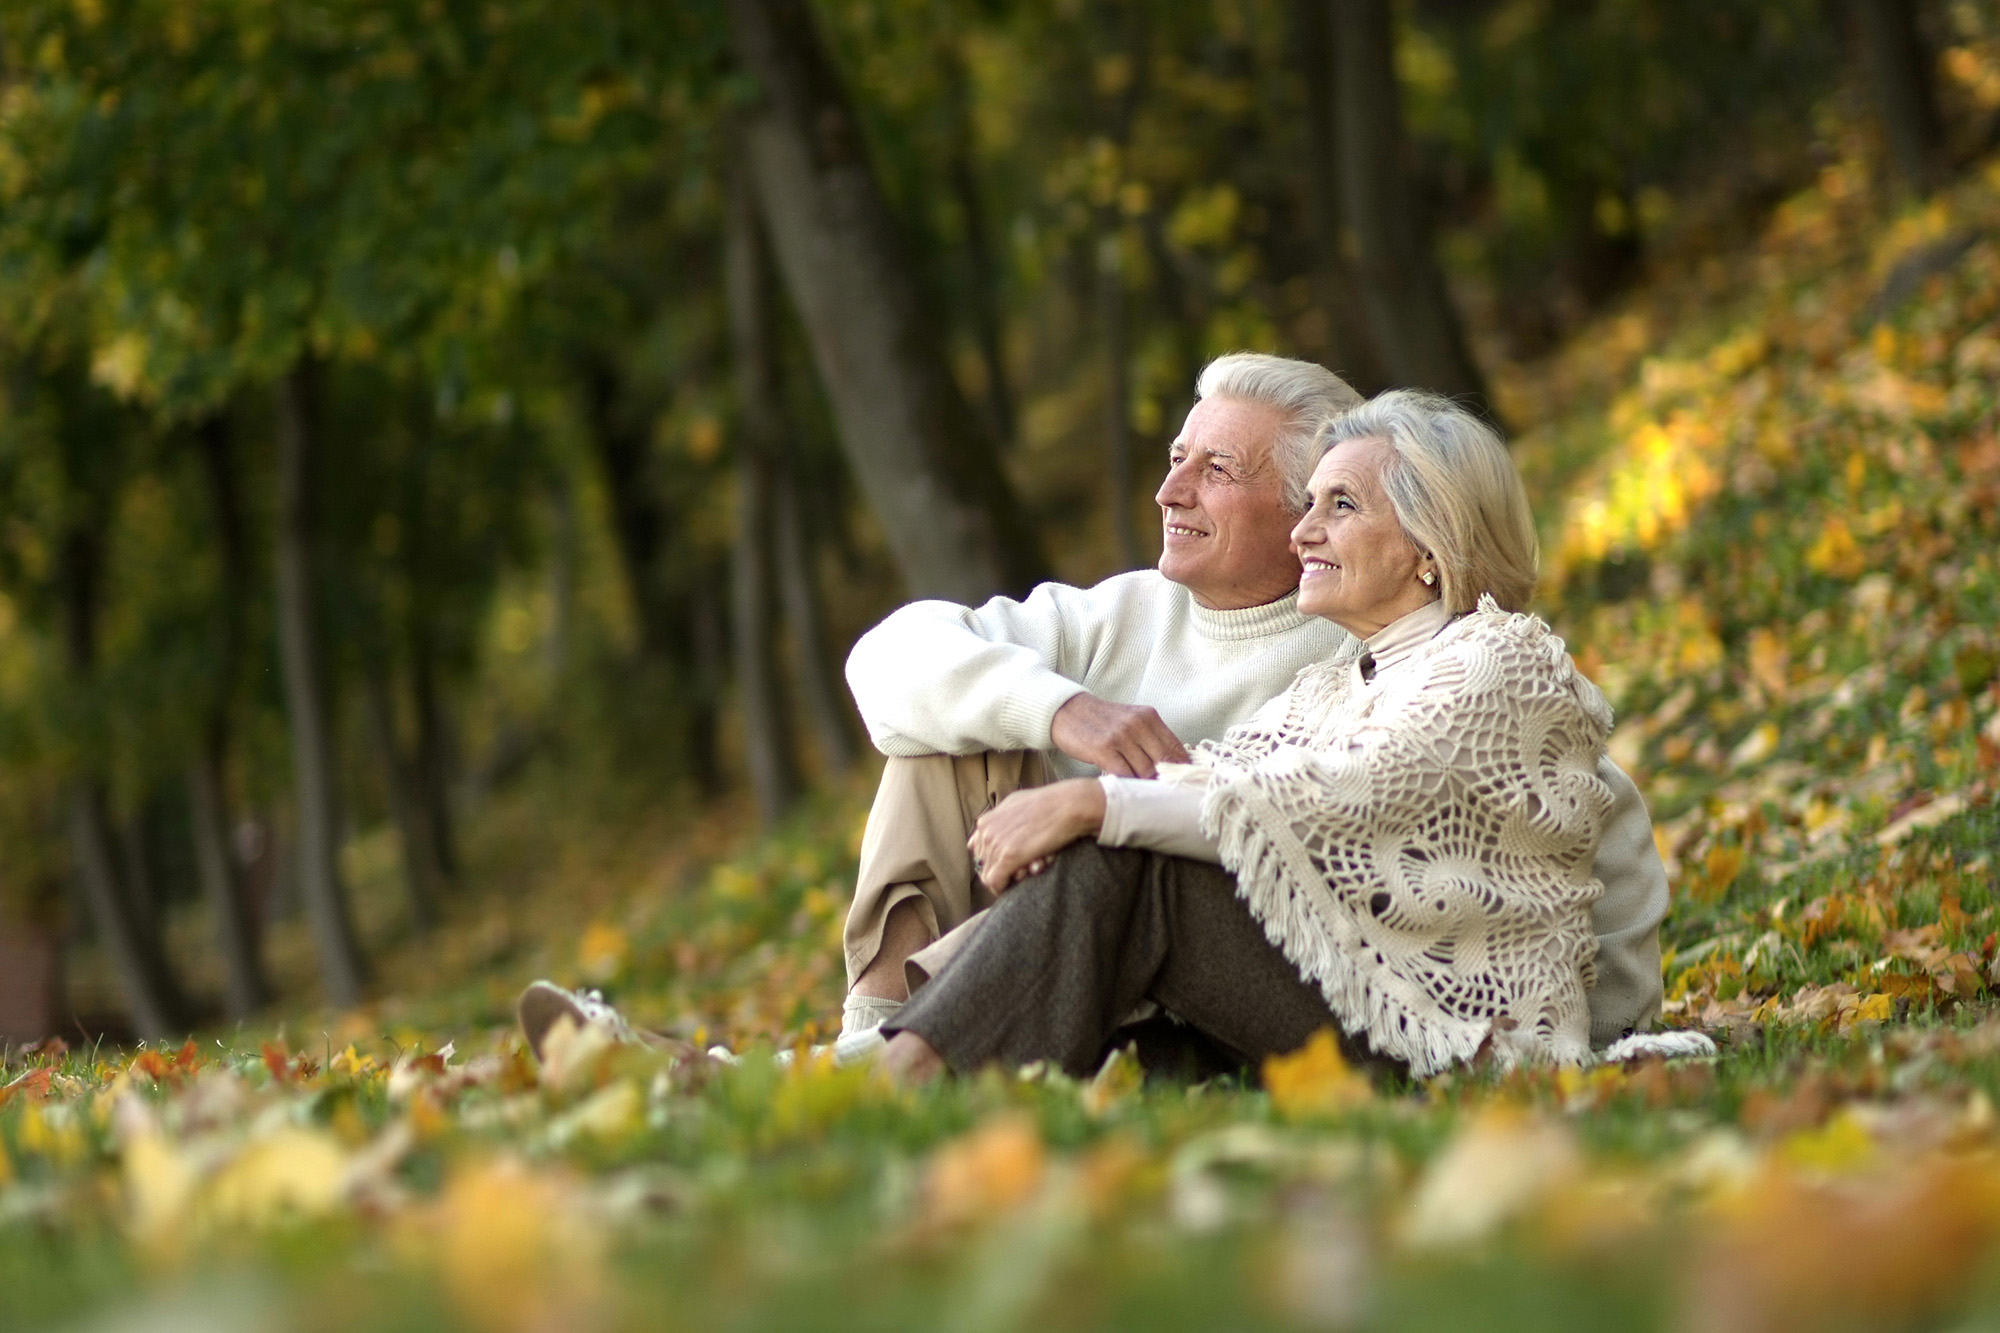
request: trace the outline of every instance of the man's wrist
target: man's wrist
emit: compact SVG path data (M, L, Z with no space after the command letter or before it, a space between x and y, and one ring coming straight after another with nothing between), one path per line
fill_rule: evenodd
M1056 714L1071 701L1088 693L1085 686L1058 675L1051 673L1019 681L1007 694L998 709L1002 728L1008 735L1023 735L1033 739L1025 748L1044 749L1058 748L1053 737Z

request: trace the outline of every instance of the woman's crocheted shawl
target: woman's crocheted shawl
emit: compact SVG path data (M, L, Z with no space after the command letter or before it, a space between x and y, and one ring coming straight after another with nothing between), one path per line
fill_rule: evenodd
M1535 616L1507 613L1484 597L1476 610L1451 622L1411 657L1373 682L1363 681L1360 643L1301 671L1285 694L1255 717L1195 751L1194 762L1212 770L1201 821L1267 935L1324 994L1345 1030L1424 1077L1472 1057L1489 1041L1500 1061L1588 1059L1588 988L1596 949L1589 909L1603 888L1591 874L1596 842L1612 794L1595 769L1613 718L1600 691L1576 671L1561 641Z

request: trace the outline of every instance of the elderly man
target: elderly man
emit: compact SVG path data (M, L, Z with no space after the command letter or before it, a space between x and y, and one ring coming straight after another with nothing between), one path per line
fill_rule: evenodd
M1217 737L1287 686L1298 669L1335 652L1344 631L1297 610L1299 565L1288 544L1318 455L1319 428L1361 399L1340 378L1312 363L1240 353L1209 363L1199 378L1196 403L1170 450L1168 473L1155 498L1163 514L1163 552L1157 569L1118 575L1087 590L1045 583L1022 602L999 597L976 609L932 601L906 605L860 639L849 658L847 677L873 741L889 759L863 841L857 887L843 936L849 980L843 1031L856 1034L893 1018L910 991L950 957L953 932L991 902L965 844L978 815L1018 787L1097 772L1151 778L1158 763L1185 760L1185 743ZM1649 1025L1662 999L1657 935L1669 894L1644 803L1629 778L1606 759L1601 773L1616 795L1595 863L1606 890L1592 917L1600 948L1590 1006L1593 1045Z

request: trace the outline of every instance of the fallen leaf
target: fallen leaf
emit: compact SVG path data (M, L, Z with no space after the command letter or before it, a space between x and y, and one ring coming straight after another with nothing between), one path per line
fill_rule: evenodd
M1367 1103L1374 1093L1368 1077L1350 1066L1342 1054L1333 1030L1323 1027L1298 1052L1266 1058L1262 1070L1263 1081L1275 1108L1287 1116L1295 1116L1334 1113Z
M1584 1164L1568 1127L1512 1106L1490 1106L1479 1113L1428 1167L1415 1190L1401 1230L1405 1242L1420 1249L1466 1245L1479 1240L1580 1176Z
M931 1226L958 1226L1013 1210L1032 1196L1040 1185L1047 1168L1046 1152L1034 1120L1020 1112L999 1113L967 1134L940 1147L932 1157L926 1171L923 1191L925 1220Z

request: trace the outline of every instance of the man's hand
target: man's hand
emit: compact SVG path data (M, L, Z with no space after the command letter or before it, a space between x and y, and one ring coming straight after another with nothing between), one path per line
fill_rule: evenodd
M980 817L968 842L978 876L994 894L1002 893L1018 881L1045 868L1047 860L1070 843L1100 832L1105 812L1104 788L1094 779L1071 779L1040 787L1017 790Z
M1152 707L1114 703L1083 692L1070 698L1055 714L1050 728L1053 746L1068 756L1116 776L1154 778L1158 762L1187 762L1186 749Z

